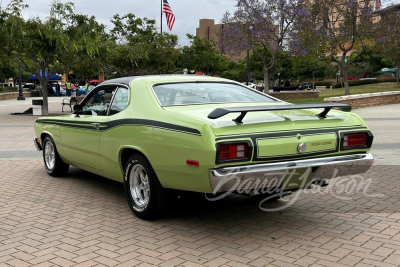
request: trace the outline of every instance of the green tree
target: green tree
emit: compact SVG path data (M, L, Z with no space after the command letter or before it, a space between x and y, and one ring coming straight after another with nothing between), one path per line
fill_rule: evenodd
M221 54L218 50L216 43L212 40L208 40L200 38L200 37L187 34L188 39L190 44L181 48L180 66L183 68L186 68L190 70L196 70L211 75L221 75L226 70L230 63L226 56Z
M368 45L368 47L366 50L362 55L358 56L358 51L356 51L351 54L351 58L355 58L357 59L353 62L356 64L364 62L369 64L372 72L376 72L382 69L382 68L389 67L394 65L393 58L387 53L385 54L386 50L384 50L385 48L379 45L379 44L377 45Z
M15 63L4 57L1 57L0 55L0 78L1 82L0 84L2 88L3 86L4 80L7 78L14 78L18 76L18 67Z
M397 80L397 84L399 84L400 66L400 13L396 7L391 7L386 10L386 12L381 14L381 19L380 23L381 29L380 33L381 33L380 39L378 43L379 47L386 57L388 59L392 60L397 68L396 78Z
M176 35L165 33L162 34L158 33L155 20L146 18L137 18L134 14L130 13L123 16L116 14L111 21L113 25L110 33L114 44L108 59L107 66L110 72L118 73L120 76L131 75L153 74L170 73L176 70L176 63L179 57L178 42L178 38Z
M22 17L22 11L29 6L23 4L23 0L12 0L6 8L2 10L0 20L0 41L2 45L0 48L0 52L8 58L20 64L27 70L35 74L39 81L45 93L51 72L66 72L70 70L72 66L82 61L85 56L93 57L97 55L99 50L99 45L103 44L104 36L100 36L98 30L104 30L104 27L99 26L93 17L90 18L86 16L74 14L74 7L73 3L68 2L64 4L57 1L53 2L50 9L50 16L44 21L37 17L33 17L27 20ZM47 94L43 93L43 113L48 115L48 103Z
M348 71L349 75L355 77L359 78L359 79L364 77L364 75L371 75L373 71L372 72L372 68L369 62L356 62L349 66L349 67Z

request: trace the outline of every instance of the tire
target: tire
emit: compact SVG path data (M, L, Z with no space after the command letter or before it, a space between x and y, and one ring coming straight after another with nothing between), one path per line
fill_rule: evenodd
M50 176L57 177L62 176L67 174L69 169L69 165L64 162L60 157L57 150L56 146L53 140L50 136L46 136L44 139L43 144L43 158L45 167L47 172Z
M124 171L124 189L128 204L134 214L141 219L149 220L158 218L164 216L165 206L165 191L161 185L152 167L146 158L138 154L134 154L127 161Z

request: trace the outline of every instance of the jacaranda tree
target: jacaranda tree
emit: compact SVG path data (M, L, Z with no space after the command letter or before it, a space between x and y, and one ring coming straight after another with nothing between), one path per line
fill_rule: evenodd
M226 53L249 50L251 50L261 59L264 77L265 92L268 92L270 75L271 70L276 66L279 54L283 51L288 52L288 55L301 52L301 48L296 40L301 28L305 25L309 17L309 13L302 0L237 0L236 10L229 21L235 21L223 28L219 44L221 48Z
M329 57L331 61L339 65L345 86L345 94L349 96L350 92L348 78L349 67L361 57L367 50L375 47L377 25L375 19L373 11L373 1L341 0L315 0L311 7L313 21L311 25L313 26L314 33L312 38L318 41L323 48L323 52Z

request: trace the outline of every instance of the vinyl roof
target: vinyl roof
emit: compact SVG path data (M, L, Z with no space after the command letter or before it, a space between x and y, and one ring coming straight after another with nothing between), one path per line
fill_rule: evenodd
M100 84L102 85L113 84L119 83L117 84L124 84L129 86L130 82L133 80L143 80L141 79L151 82L168 82L173 80L185 82L183 81L205 81L203 80L212 81L230 81L225 79L208 76L200 75L194 75L172 74L167 74L165 75L152 75L138 76L134 76L119 78L108 80Z

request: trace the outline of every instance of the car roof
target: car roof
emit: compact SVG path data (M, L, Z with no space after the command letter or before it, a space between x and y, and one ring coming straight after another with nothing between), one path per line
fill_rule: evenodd
M108 80L100 84L102 85L113 84L121 84L128 85L129 87L130 82L134 80L138 80L147 82L156 83L168 82L177 81L177 82L182 81L218 81L233 82L231 81L226 79L208 76L202 75L192 75L172 74L169 74L165 75L154 75L138 76L134 76L119 78Z

